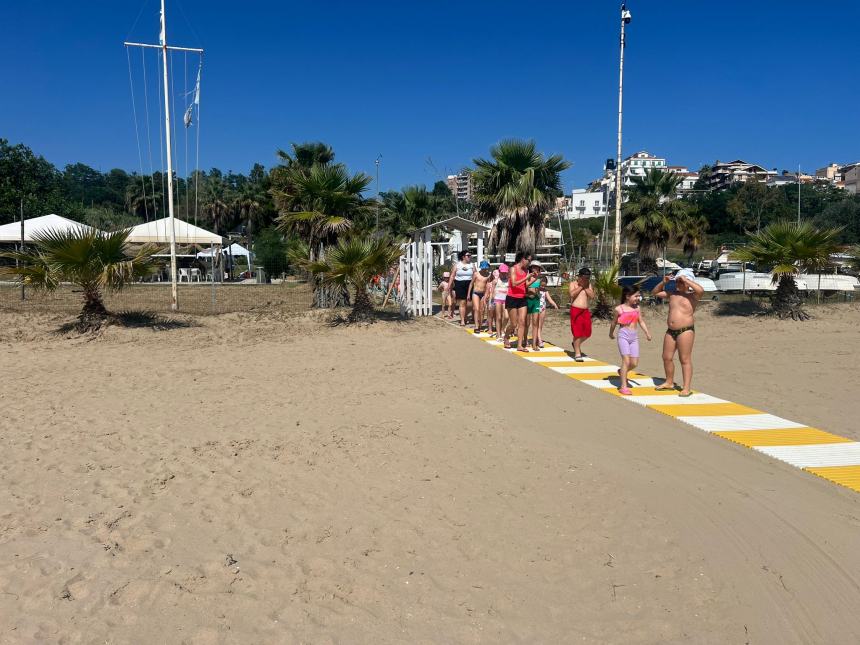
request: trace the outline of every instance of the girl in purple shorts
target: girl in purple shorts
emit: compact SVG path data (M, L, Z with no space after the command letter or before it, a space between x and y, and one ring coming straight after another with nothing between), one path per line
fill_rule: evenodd
M641 326L648 341L651 341L651 335L646 325L639 306L641 295L638 286L626 286L622 288L621 304L615 308L609 334L610 339L616 339L615 331L618 326L617 342L622 359L622 364L619 370L620 382L619 393L623 395L633 394L628 385L628 373L637 367L639 358L639 343L637 327Z

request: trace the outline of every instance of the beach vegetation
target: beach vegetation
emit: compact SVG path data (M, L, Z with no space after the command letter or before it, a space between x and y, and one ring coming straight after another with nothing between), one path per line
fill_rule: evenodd
M146 246L133 253L128 247L127 240L129 234L128 230L106 233L83 227L69 230L49 230L37 235L30 247L22 251L3 252L1 256L16 262L16 266L3 266L1 272L36 290L52 292L65 282L80 288L84 305L78 317L78 327L83 331L99 328L109 314L103 300L104 293L121 290L133 282L149 275L155 271L156 263L153 257L156 247Z
M829 265L831 255L837 251L840 228L821 228L808 221L799 222L784 220L769 224L759 232L750 233L748 243L733 254L739 261L755 263L759 268L768 268L777 287L772 303L773 312L780 318L791 318L795 320L805 320L810 317L803 308L803 303L795 278L799 273L819 272Z
M554 207L554 200L563 194L561 186L561 173L570 167L570 163L564 160L561 155L546 156L537 150L535 142L531 140L506 139L493 146L490 151L490 159L479 158L474 160L475 169L473 173L475 218L480 221L493 224L489 239L489 248L501 254L519 251L534 253L543 240L546 216Z
M304 268L318 278L322 284L334 286L343 289L352 288L354 292L351 311L347 318L348 322L371 321L374 317L374 310L368 287L373 277L387 272L400 258L400 244L389 236L357 235L341 237L335 245L328 248L324 256L314 261L303 260Z
M592 316L599 319L607 320L612 318L614 307L618 304L622 289L618 283L619 265L613 265L605 269L596 271L591 279L595 294L595 302L592 309Z

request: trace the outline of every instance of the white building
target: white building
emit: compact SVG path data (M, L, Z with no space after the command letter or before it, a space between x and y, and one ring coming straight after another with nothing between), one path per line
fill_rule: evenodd
M666 159L657 157L645 151L640 151L622 160L621 165L621 179L624 192L635 184L634 177L644 178L647 172L653 170L668 171ZM613 203L613 197L615 190L615 173L614 169L605 168L603 178L592 184L592 190L596 182L605 195L604 200L605 204Z
M574 189L571 194L570 209L564 213L564 219L583 219L606 216L607 208L603 192L591 191L587 189Z
M678 166L667 166L666 171L677 175L681 180L677 190L678 196L682 196L694 190L695 185L698 180L699 176L698 172L690 171L688 167Z
M645 151L640 151L624 159L621 164L622 174L622 181L623 187L628 187L634 184L633 177L639 177L644 178L648 170L658 170L667 171L666 159L657 157Z

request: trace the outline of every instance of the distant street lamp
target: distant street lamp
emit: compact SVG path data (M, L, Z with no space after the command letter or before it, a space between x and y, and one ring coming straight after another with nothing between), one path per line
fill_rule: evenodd
M630 11L626 9L626 4L622 3L620 11L621 22L620 27L620 53L618 107L618 125L615 188L615 226L613 244L613 264L619 265L621 254L621 229L622 179L621 175L622 153L622 118L623 96L623 69L625 45L625 26L630 23L632 17Z

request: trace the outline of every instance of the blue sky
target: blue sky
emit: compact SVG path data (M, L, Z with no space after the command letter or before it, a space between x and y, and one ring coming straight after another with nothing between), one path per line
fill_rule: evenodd
M372 174L380 153L382 190L433 181L487 153L493 143L504 137L533 137L543 151L560 153L575 165L563 176L566 190L599 176L604 159L614 155L617 99L618 4L607 0L431 2L344 2L168 0L169 42L206 49L202 99L201 166L246 172L255 161L273 165L275 149L297 141L322 140L334 146L339 160ZM632 0L625 70L625 156L641 148L668 158L669 163L694 167L717 159L742 158L771 167L811 170L829 163L860 160L856 113L860 91L856 70L859 48L860 9L856 2ZM157 42L158 0L95 0L73 3L57 0L29 0L0 6L5 38L0 39L0 74L4 88L0 109L0 137L26 144L59 166L78 160L101 169L139 169L124 38ZM139 52L132 52L145 168L148 169ZM156 130L155 58L148 59L151 130ZM179 93L185 80L179 58L173 80ZM183 169L184 140L180 127L178 168Z

